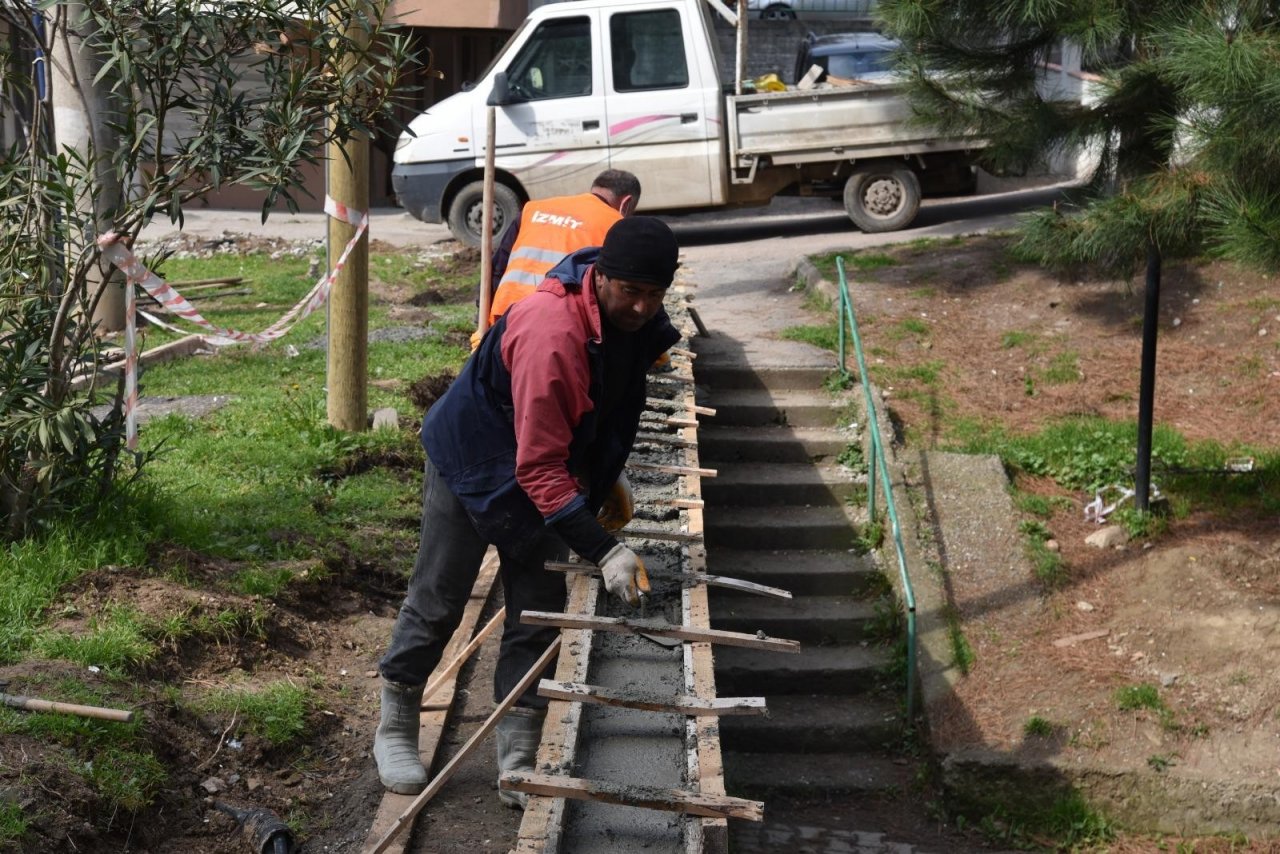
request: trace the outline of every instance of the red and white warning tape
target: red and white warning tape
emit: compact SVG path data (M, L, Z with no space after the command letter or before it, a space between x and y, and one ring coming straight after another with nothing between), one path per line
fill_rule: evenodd
M103 257L126 274L125 293L126 324L124 340L126 355L125 397L126 443L129 450L137 450L137 401L136 299L134 286L139 285L170 314L180 317L209 331L204 340L214 346L248 343L261 346L284 335L295 325L323 305L338 274L344 267L350 253L368 228L369 218L367 212L355 211L331 198L325 197L325 214L357 227L355 233L343 249L332 269L321 277L306 295L277 321L260 333L250 333L217 326L202 316L185 297L144 266L117 232L106 233L98 241Z

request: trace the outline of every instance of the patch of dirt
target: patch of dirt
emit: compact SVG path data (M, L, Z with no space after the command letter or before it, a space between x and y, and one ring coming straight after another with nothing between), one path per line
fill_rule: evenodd
M414 382L407 393L411 401L420 411L425 412L445 393L456 377L452 371L445 371L438 374L427 375Z
M934 737L945 747L986 745L1030 757L1057 755L1067 761L1235 781L1267 781L1280 769L1280 689L1272 676L1280 652L1280 529L1273 515L1197 508L1156 537L1107 550L1083 542L1098 526L1082 517L1087 495L1064 491L1045 479L1022 477L1018 488L1051 499L1055 510L1046 523L1063 560L1068 582L1053 592L1026 578L1028 594L1011 603L976 579L947 578L975 662L934 725ZM1136 421L1143 303L1142 284L1056 275L1009 260L1005 238L983 238L886 252L895 264L850 273L870 369L909 444L930 447L944 435L944 421L995 422L1013 431L1033 431L1056 419L1077 414ZM1173 427L1189 439L1275 448L1280 443L1280 299L1269 276L1215 262L1168 265L1164 274L1155 405L1156 424ZM1157 689L1157 707L1121 710L1117 692L1146 684ZM1027 734L1032 718L1044 720L1048 731Z

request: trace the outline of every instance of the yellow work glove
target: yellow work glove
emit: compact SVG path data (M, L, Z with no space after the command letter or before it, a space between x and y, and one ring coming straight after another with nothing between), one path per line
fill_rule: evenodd
M597 521L610 533L618 531L631 521L634 515L634 499L630 485L625 473L620 473L618 478L604 502L597 516Z

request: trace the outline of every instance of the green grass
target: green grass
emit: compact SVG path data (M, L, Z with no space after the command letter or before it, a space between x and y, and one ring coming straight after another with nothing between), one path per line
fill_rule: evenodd
M836 322L822 325L806 325L789 327L783 330L781 335L784 339L803 342L828 350L835 351L839 345L838 337L839 331Z
M1047 738L1052 736L1056 730L1056 726L1044 718L1037 715L1033 715L1027 719L1023 726L1023 730L1024 736L1031 738Z
M901 331L910 335L921 336L925 336L929 334L931 330L929 323L919 318L907 318L896 324Z
M1061 385L1079 382L1081 377L1077 354L1071 352L1061 352L1053 356L1047 366L1038 372L1039 379L1047 385Z
M810 260L826 280L838 282L838 271L836 261L837 257L843 257L847 274L855 271L868 272L896 265L900 262L894 257L884 253L854 250L810 256Z
M235 733L250 733L277 747L287 745L298 739L306 730L306 713L311 702L309 690L288 681L277 681L252 690L248 688L229 688L210 692L192 703L193 707L204 713L224 716L236 725Z
M29 824L28 818L19 804L5 800L0 802L0 848L3 848L4 843L20 840L26 832Z
M1001 346L1005 349L1011 349L1021 347L1026 347L1036 341L1037 337L1034 333L1030 333L1017 331L1011 331L1003 334L1001 340Z
M1178 726L1173 712L1162 699L1156 686L1148 682L1119 687L1113 695L1117 708L1122 711L1134 711L1145 710L1155 713L1162 727L1167 730L1177 730Z
M1063 497L1048 497L1029 493L1019 490L1014 490L1012 496L1015 507L1021 512L1046 519L1051 517L1056 509L1067 507L1071 504L1070 500Z
M1059 587L1067 581L1065 569L1060 554L1050 550L1047 544L1052 538L1051 532L1039 520L1023 520L1018 527L1024 537L1025 549L1032 566L1035 577L1050 589Z
M878 366L871 369L882 381L893 383L913 382L931 388L938 386L945 364L939 361L930 361L913 365L887 366Z

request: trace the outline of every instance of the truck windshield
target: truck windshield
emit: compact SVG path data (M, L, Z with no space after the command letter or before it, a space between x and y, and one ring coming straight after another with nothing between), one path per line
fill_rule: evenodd
M518 41L525 28L529 25L526 18L505 42L497 52L494 57L477 79L480 81L485 80L500 62L507 53L512 45Z
M553 19L542 22L512 60L508 75L511 94L520 101L531 101L587 95L592 93L593 73L590 18L584 16Z

